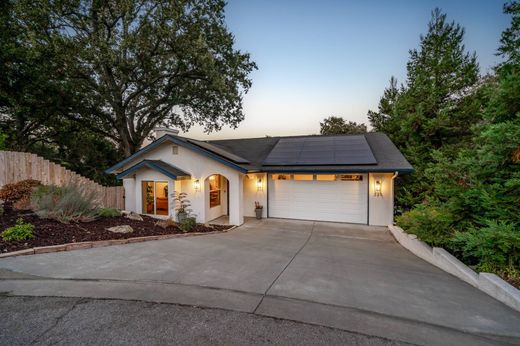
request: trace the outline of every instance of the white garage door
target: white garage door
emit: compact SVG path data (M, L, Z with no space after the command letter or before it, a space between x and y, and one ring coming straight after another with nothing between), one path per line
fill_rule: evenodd
M367 175L313 175L281 175L286 180L279 180L279 174L269 175L269 217L327 221L357 223L367 223Z

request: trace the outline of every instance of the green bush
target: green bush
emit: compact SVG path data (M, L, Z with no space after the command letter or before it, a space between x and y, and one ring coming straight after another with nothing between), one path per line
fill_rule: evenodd
M97 215L101 217L114 217L121 216L121 211L115 208L99 208L97 211Z
M7 134L0 132L0 150L5 150L7 149L7 145L6 145L8 137Z
M180 223L179 222L178 226L184 233L189 232L193 230L193 229L196 225L196 219L192 217L189 217L185 219Z
M18 241L30 239L34 238L33 229L34 231L34 226L29 223L25 223L23 219L19 218L16 223L16 225L8 228L4 230L1 234L3 241Z
M478 271L491 272L503 271L509 268L517 272L520 267L520 232L515 224L501 221L488 221L486 226L478 229L473 228L466 232L456 232L453 239L454 246L461 249L464 258L470 262L476 263Z
M42 218L53 219L63 223L92 221L96 217L97 209L96 196L94 192L87 191L76 185L69 185L64 187L50 186L44 186L38 187L32 195L31 204L33 209L38 216Z
M418 205L413 209L396 218L397 224L401 227L408 233L414 234L423 241L433 246L445 246L450 244L450 239L453 234L452 224L453 222L453 216L448 210L441 206Z

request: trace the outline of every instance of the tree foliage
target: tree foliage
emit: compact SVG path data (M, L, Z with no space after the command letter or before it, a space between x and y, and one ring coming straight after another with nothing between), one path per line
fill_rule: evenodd
M464 45L464 30L459 24L447 21L447 15L438 9L434 10L425 35L421 35L419 48L410 50L410 56L407 66L407 81L398 88L396 79L392 78L379 103L378 111L369 111L368 116L372 126L377 131L385 132L400 149L415 168L415 174L400 181L396 196L400 206L406 210L415 204L425 201L431 193L431 182L424 173L434 159L432 155L436 150L441 150L448 156L452 155L462 146L466 145L472 134L469 125L480 121L480 106L479 69L475 54L467 52Z
M520 75L520 5L515 2L505 5L504 11L512 15L511 26L503 32L498 53L504 60L495 69L494 74L475 80L473 56L459 53L454 55L459 62L460 74L447 74L443 80L448 90L460 92L439 94L437 86L422 88L429 83L420 82L419 95L426 100L422 105L438 105L432 108L426 107L419 113L408 113L400 105L409 104L409 90L416 90L410 83L403 87L387 116L379 109L375 118L383 128L396 130L395 124L405 127L392 136L414 164L417 172L415 179L408 179L411 185L405 193L401 189L400 203L414 201L412 209L398 218L398 223L431 244L440 244L447 247L480 270L492 271L500 274L514 284L520 285ZM438 63L433 59L428 59L431 68L422 68L420 81L436 80ZM417 134L410 134L408 139L399 135L410 130L411 125ZM414 73L419 70L414 62L408 64ZM453 35L461 38L459 30L453 30ZM448 40L442 45L453 46L453 42ZM439 26L430 24L430 29L438 30ZM413 60L422 54L411 54ZM428 183L420 184L417 177ZM436 109L436 113L426 113ZM411 192L411 199L406 193Z
M320 122L320 135L329 135L352 134L361 134L367 132L367 126L363 123L358 123L346 120L340 117L332 116L324 119L323 122Z
M50 1L40 0L3 1L0 5L1 30L0 35L0 131L8 136L7 147L12 150L35 152L102 183L109 183L114 180L104 174L103 170L122 158L136 152L155 126L164 125L186 130L195 124L203 125L207 132L217 130L224 125L236 126L244 117L242 110L242 98L252 84L248 74L257 67L248 54L234 49L234 38L225 25L224 0L160 0L93 1L81 0Z
M58 67L55 60L57 53L53 46L39 44L37 38L21 24L15 10L17 4L12 1L5 1L0 4L0 108L0 130L9 136L9 149L21 151L26 151L36 142L46 140L49 136L49 125L56 125L61 122L60 117L66 110L69 105L68 86L52 77ZM43 27L48 26L48 21L45 15L34 9L32 13L32 22L34 26Z
M225 124L235 126L243 119L242 106L242 95L252 86L248 74L256 67L247 54L234 49L234 38L225 25L224 16L225 1L219 0L197 1L193 0L175 1L170 0L154 1L146 0L112 1L70 1L50 2L42 0L37 4L48 17L46 25L36 25L32 9L35 1L20 1L14 10L24 30L35 36L43 47L53 47L58 53L53 57L59 67L53 77L68 84L74 94L74 107L67 115L98 133L118 143L126 157L135 152L156 125L161 124L178 127L185 130L194 124L203 125L207 131L218 130Z

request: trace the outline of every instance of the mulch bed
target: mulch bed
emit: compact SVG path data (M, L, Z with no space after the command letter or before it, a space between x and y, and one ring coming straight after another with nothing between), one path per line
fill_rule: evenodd
M16 220L21 217L24 221L34 225L34 239L22 241L4 241L0 236L0 253L10 252L38 247L78 242L124 239L138 237L185 233L176 226L164 228L154 225L158 220L154 218L142 215L143 221L132 220L123 216L117 217L103 217L87 223L77 223L63 224L54 220L42 219L32 212L27 210L22 211L13 209L6 205L4 214L0 216L0 232L7 228L16 224ZM232 226L220 225L210 225L209 227L198 223L190 233L202 233L228 230ZM131 233L115 233L105 230L108 228L121 225L129 225L135 230Z

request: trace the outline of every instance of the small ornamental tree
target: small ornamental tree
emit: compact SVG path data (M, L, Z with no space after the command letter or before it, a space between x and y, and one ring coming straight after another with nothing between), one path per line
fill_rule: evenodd
M189 218L191 215L192 209L188 208L191 206L191 202L187 199L187 193L181 192L176 192L175 195L174 200L176 204L175 211L176 209L178 222L182 222L185 218Z

